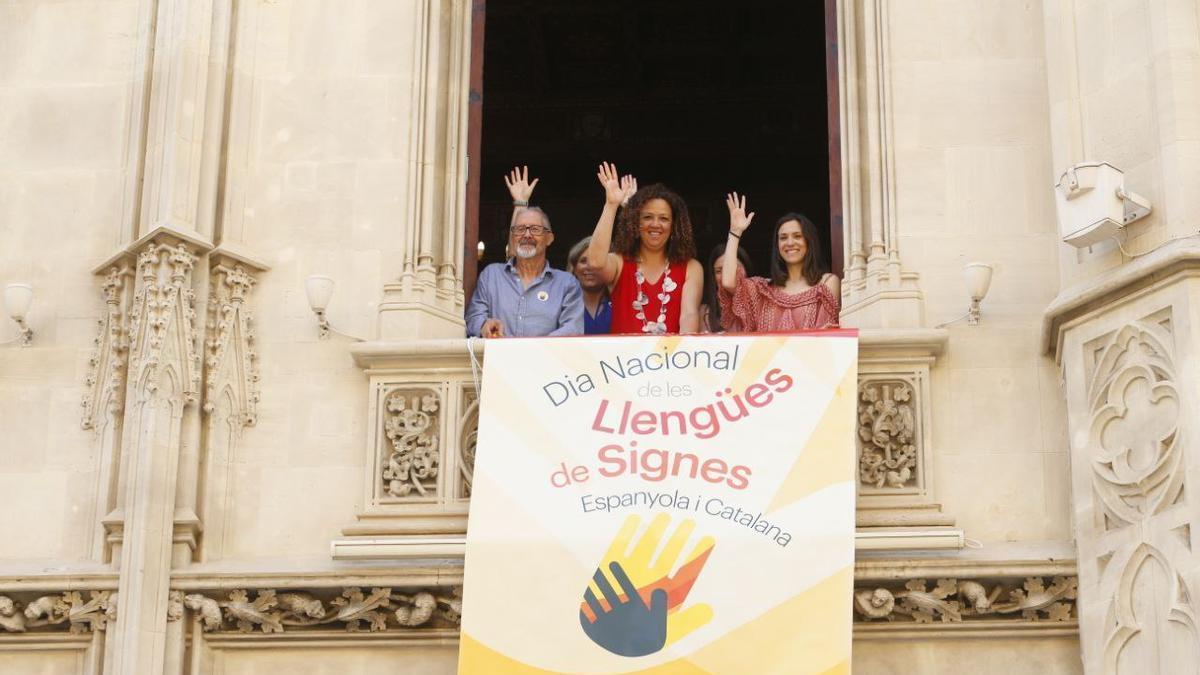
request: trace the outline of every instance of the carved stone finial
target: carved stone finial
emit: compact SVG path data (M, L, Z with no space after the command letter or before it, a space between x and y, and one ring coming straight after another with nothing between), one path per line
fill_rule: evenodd
M222 392L231 391L233 410L228 412L238 427L251 426L257 422L256 408L260 398L258 358L252 326L253 318L245 304L245 300L256 281L240 264L231 268L224 265L215 265L212 272L207 322L208 333L205 343L205 361L207 369L203 412L210 415L215 412Z

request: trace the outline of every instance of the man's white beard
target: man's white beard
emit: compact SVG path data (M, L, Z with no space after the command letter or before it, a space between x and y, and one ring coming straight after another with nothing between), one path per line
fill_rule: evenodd
M518 258L525 259L529 259L535 257L537 254L537 247L534 245L519 245L516 249L516 254Z

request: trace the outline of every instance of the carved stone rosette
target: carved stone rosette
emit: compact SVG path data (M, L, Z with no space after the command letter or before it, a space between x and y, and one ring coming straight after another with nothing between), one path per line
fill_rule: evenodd
M855 622L889 621L924 624L990 621L1072 621L1076 619L1077 577L1058 576L1048 580L1041 577L1029 577L1022 580L992 581L948 578L938 579L932 583L925 579L914 579L901 583L859 586L854 591Z
M63 631L73 634L82 634L105 630L109 622L115 618L117 594L110 591L87 591L87 599L80 591L70 591L61 593L38 595L23 602L8 595L0 595L0 633L50 632Z
M216 593L192 593L181 596L181 607L192 613L204 632L277 633L288 631L326 629L337 626L349 632L366 631L402 631L423 629L456 628L460 625L462 605L462 587L396 589L380 587L366 591L357 587L347 587L338 592L330 589L306 590L234 590Z

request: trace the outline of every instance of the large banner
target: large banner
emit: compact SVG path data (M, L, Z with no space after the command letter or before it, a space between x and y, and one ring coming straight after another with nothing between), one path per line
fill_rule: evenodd
M849 672L852 609L857 342L854 330L795 335L510 339L488 341L481 393L479 430L468 531L459 672L468 674L539 673L805 674Z

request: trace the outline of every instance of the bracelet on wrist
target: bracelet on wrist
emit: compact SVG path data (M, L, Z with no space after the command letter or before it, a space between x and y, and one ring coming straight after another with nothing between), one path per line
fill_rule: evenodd
M528 201L514 200L513 201L513 205L516 206L528 206L529 202Z
M734 233L733 231L729 231L729 235L735 238L740 240L740 234Z

